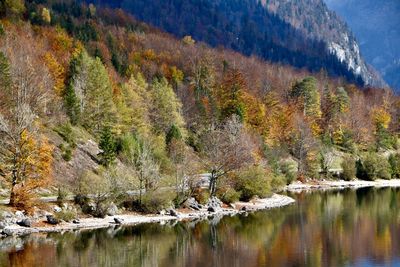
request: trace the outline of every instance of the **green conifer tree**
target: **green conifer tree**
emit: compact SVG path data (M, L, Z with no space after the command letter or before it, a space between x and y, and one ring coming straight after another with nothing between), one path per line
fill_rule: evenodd
M100 141L99 144L99 148L103 151L99 154L101 163L103 166L108 167L114 163L116 158L116 142L110 127L104 127L101 133Z

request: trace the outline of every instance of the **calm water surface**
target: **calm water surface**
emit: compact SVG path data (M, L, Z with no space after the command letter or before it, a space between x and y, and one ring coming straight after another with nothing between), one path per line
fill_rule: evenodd
M0 266L160 266L226 266L230 267L275 266L400 266L400 189L365 189L329 192L304 193L293 195L298 201L294 205L279 209L232 217L225 217L220 220L180 223L163 225L157 224L150 224L131 227L59 234L32 235L21 239L9 238L0 241Z

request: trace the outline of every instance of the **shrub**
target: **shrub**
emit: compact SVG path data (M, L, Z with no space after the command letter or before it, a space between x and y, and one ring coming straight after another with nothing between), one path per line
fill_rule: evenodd
M58 205L62 206L61 205L67 200L68 195L68 191L60 187L58 189L57 201Z
M185 192L177 192L175 198L173 199L173 203L175 207L180 207L190 196L191 195Z
M77 191L77 196L75 201L82 206L82 211L97 217L104 217L106 214L110 204L113 202L117 202L125 196L127 190L131 189L130 179L132 178L119 171L117 174L116 169L110 168L112 169L102 170L100 169L98 174L88 171L84 173L78 180ZM89 204L89 199L89 195L92 203L91 207Z
M370 153L358 160L356 164L357 168L357 177L361 179L368 180L375 180L379 178L384 179L391 179L390 169L390 165L386 158L378 156L378 154Z
M55 214L55 218L58 220L61 220L66 222L70 222L75 219L77 215L76 212L69 210L61 210L60 212L56 212Z
M313 151L312 151L307 154L307 155L305 163L305 173L307 177L312 179L316 179L320 178L319 172L320 166L320 155L317 154Z
M357 177L364 180L375 180L377 179L378 169L378 159L375 154L370 153L358 160L356 165L357 167Z
M61 144L59 147L62 153L62 157L64 160L68 162L69 161L72 159L72 152L73 152L71 147L69 146L71 145L67 145Z
M392 154L389 158L389 162L391 169L391 177L394 178L400 178L400 154Z
M252 166L238 173L237 181L236 183L235 190L241 192L241 200L248 201L255 196L261 197L267 197L271 192L270 180L268 178L266 171L260 166Z
M344 180L348 181L353 180L356 176L356 162L354 158L350 156L345 156L341 164L342 169L341 178Z
M70 123L65 123L67 124L62 124L55 128L55 131L62 137L65 142L69 144L71 148L76 148L76 137L73 131L72 127Z
M197 202L203 205L207 203L210 197L210 194L208 190L200 188L196 188L194 191L193 196Z
M227 204L233 203L238 201L240 199L241 193L237 191L232 188L229 188L225 190L219 190L217 193L217 197L223 202Z
M82 207L84 205L89 203L89 199L86 195L80 194L76 194L74 197L74 203Z
M391 166L388 160L384 157L379 157L378 162L378 175L377 173L378 178L384 179L388 180L392 178L391 171Z
M142 196L142 199L140 207L141 211L145 212L146 213L155 213L163 209L169 208L173 205L172 200L173 200L175 196L173 192L160 192L154 191L156 192L149 192Z
M14 189L15 197L15 207L19 210L24 210L29 214L31 214L34 210L35 206L39 206L39 202L35 196L32 191L25 187L18 187Z
M283 175L279 174L275 174L274 176L273 174L271 181L270 180L271 190L274 192L280 191L287 183L286 182L286 177Z
M283 175L284 175L286 184L288 185L296 179L297 175L296 165L295 167L293 163L292 163L285 161L280 164L280 170Z

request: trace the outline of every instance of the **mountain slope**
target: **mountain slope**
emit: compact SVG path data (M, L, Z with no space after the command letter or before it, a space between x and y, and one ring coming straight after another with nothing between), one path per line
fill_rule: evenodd
M223 46L248 55L254 54L271 61L292 65L299 68L306 68L311 71L317 72L324 68L331 76L344 76L350 81L360 84L379 86L384 85L382 81L367 68L357 50L352 39L348 43L334 42L326 42L327 36L320 35L323 38L318 38L309 32L306 32L281 16L281 12L274 13L259 1L251 0L236 0L232 1L218 0L214 1L208 0L189 0L185 1L179 0L165 1L157 0L149 2L142 0L97 0L97 4L105 4L123 8L131 13L139 19L161 28L180 37L191 35L197 40L206 42L213 46ZM316 1L321 3L320 8L311 15L315 16L320 13L328 12L327 7L320 1ZM293 7L305 10L306 3L296 1L290 4ZM338 20L329 18L324 24L334 27ZM310 24L314 21L304 20L303 24ZM347 28L343 27L337 31L344 29L350 38Z
M297 29L303 32L305 35L326 43L329 51L334 54L342 62L354 73L361 76L363 80L366 84L379 87L385 86L385 83L373 69L367 65L361 55L359 46L353 34L346 24L339 17L335 12L330 11L322 0L304 0L292 1L270 0L263 2L270 11L276 14Z
M400 1L394 0L375 1L371 0L325 0L328 6L342 16L352 29L360 43L361 50L367 61L375 67L382 75L389 84L398 91L400 91L400 32L399 28L400 22Z

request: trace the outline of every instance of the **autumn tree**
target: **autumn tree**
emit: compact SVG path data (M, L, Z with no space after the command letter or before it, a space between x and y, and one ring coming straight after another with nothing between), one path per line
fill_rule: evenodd
M393 144L393 139L388 129L391 121L391 116L389 112L387 111L385 107L376 107L372 110L372 114L371 114L375 129L376 144L378 149L381 148L391 148Z
M170 129L174 125L179 128L180 132L185 136L185 123L184 119L182 115L182 104L165 78L155 79L152 84L151 89L153 104L152 118L156 131L166 134Z
M65 81L65 70L63 66L59 63L52 53L48 52L44 55L44 60L54 81L54 90L57 95L61 97L64 93Z
M134 131L143 136L148 136L151 131L151 103L151 94L149 91L148 85L142 74L139 73L135 75L132 75L128 81L121 86L121 95L116 97L116 103L120 123L119 127L123 133L124 132Z
M71 117L71 121L82 125L92 133L99 134L103 127L111 125L115 117L115 106L113 100L113 95L112 86L106 69L99 58L94 59L89 56L86 51L82 51L71 60L69 85L66 90L65 99L68 113Z
M200 112L200 119L208 118L212 115L213 107L213 98L212 94L215 83L215 69L213 65L212 61L209 57L206 57L196 60L192 63L191 70L190 85L194 93L194 97L196 106Z
M219 179L227 175L231 172L249 164L253 163L253 153L255 148L254 144L247 133L243 125L238 117L234 116L224 124L218 127L212 126L203 134L202 139L203 146L204 148L202 152L204 165L205 169L210 173L210 182L209 187L211 196L215 195Z
M323 110L323 117L325 133L330 139L332 143L344 147L346 142L345 137L347 129L345 129L344 117L346 113L348 113L350 109L350 98L346 91L343 87L339 87L333 92L326 88L324 97L325 99L325 104Z
M313 77L305 77L302 81L295 83L292 89L292 97L299 101L300 106L301 105L303 113L310 121L311 128L314 135L318 135L320 132L320 128L318 123L321 116L321 111L320 94L316 86L316 79Z
M41 12L41 18L44 23L49 24L51 23L51 15L49 9L45 8L43 8Z
M307 176L312 178L316 178L319 166L318 153L318 143L314 136L310 127L306 122L302 116L297 115L294 120L294 124L295 130L293 133L293 141L291 147L291 153L294 157L298 164L298 171L299 175L303 176Z
M25 1L23 0L2 0L0 3L0 15L5 16L5 15L10 16L18 16L23 12L25 11Z
M1 54L1 70L0 74L1 86L1 92L5 94L0 98L0 173L10 184L10 206L27 205L35 188L45 185L50 178L52 165L52 146L36 132L35 122L38 115L46 114L47 101L51 99L49 92L52 86L50 76L45 68L41 69L40 73L33 67L35 60L34 56L34 51L23 47L23 43L17 43L10 39L8 45L12 47L12 50L5 47Z
M136 136L128 134L122 140L121 147L122 145L122 156L125 162L129 165L134 168L137 177L139 181L139 201L141 204L143 192L146 192L150 190L155 190L161 177L160 174L160 165L155 160L153 155L153 151L149 143L145 140Z
M235 69L231 69L226 72L221 85L217 88L215 93L218 104L220 115L221 120L225 120L233 115L237 115L241 122L244 122L246 117L246 109L244 101L244 93L246 90L246 83L244 77L242 73Z
M270 93L265 96L264 102L267 110L266 125L266 133L265 140L268 145L276 147L286 147L290 146L294 132L294 117L295 111L294 107L284 104L280 102L277 95L273 93Z

